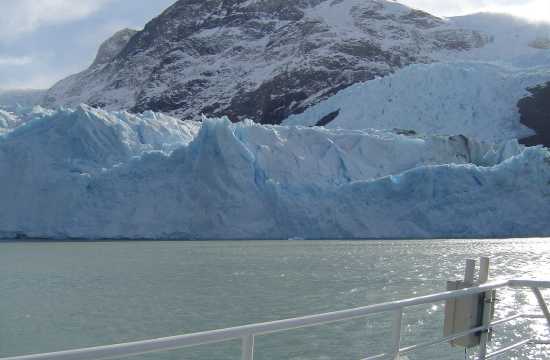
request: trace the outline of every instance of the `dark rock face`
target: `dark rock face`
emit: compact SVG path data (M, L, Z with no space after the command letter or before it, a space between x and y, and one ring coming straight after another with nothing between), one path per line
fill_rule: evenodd
M187 119L197 119L202 114L210 116L228 116L234 121L250 118L261 123L279 123L291 114L299 112L352 84L385 75L411 63L430 62L435 51L462 51L482 46L489 40L479 33L460 29L432 15L406 7L392 1L378 0L180 0L130 38L115 57L56 84L48 93L46 105L75 105L82 102L111 109L130 109L136 112L151 110L166 112Z
M521 116L521 123L532 129L536 132L536 135L526 138L520 140L521 143L528 146L543 145L550 148L550 81L544 85L540 85L536 87L528 89L532 95L524 98L519 101L518 105Z
M337 118L340 112L340 109L337 110L326 115L322 118L316 123L316 126L325 126L332 122L333 120Z

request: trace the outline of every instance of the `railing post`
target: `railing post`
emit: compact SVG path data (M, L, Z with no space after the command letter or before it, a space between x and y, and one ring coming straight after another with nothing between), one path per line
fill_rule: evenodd
M548 327L549 332L550 330L550 312L542 294L540 290L541 289L534 287L536 288L532 288L532 290L536 297L540 307L546 319Z
M465 283L470 286L473 285L474 281L475 268L476 262L474 259L467 259L466 262L464 280Z
M390 355L389 360L399 360L400 358L401 333L402 328L403 308L398 308L400 309L395 310L393 315L392 326L392 346L389 353Z
M248 336L242 338L242 360L253 360L254 354L254 338L253 334Z
M493 291L483 293L483 298L482 319L481 326L488 326L491 321L493 302ZM488 329L481 332L478 360L485 360L487 355L487 345L489 341L490 331L492 330ZM480 257L479 282L481 284L488 282L489 272L489 258L485 257Z
M489 271L490 259L487 257L481 257L480 259L479 280L479 284L483 284L487 282L489 277Z

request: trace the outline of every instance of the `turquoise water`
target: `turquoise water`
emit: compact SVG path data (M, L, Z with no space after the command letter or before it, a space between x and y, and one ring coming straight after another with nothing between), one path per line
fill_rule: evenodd
M523 277L550 277L550 239L517 239L513 240L402 241L163 242L0 243L0 357L61 350L153 338L338 310L420 295L444 289L446 280L461 277L464 257L491 256L493 263L492 278ZM258 337L255 358L261 360L358 359L384 351L388 346L389 324L383 315L372 318ZM407 345L441 336L443 306L439 305L411 308L405 315L403 343ZM239 359L239 341L137 358L206 360ZM542 322L518 322L498 329L494 345L502 346L529 335L548 336ZM536 302L528 291L504 291L499 294L497 318L520 311L534 311ZM464 351L441 345L413 355L409 359L464 359ZM549 348L526 347L505 359L545 359L544 350Z

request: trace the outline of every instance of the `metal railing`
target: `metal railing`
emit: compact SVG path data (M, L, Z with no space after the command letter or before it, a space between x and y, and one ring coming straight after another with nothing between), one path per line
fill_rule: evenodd
M237 340L242 340L242 360L253 360L254 354L254 340L256 336L368 317L370 315L390 312L393 313L391 347L389 352L365 358L362 360L386 359L397 360L402 355L438 344L457 339L473 333L486 332L493 327L520 318L544 318L550 331L550 312L540 289L550 289L550 281L524 280L507 280L493 282L459 290L449 291L418 297L351 309L327 313L270 322L242 326L178 336L154 339L120 344L79 349L50 353L21 356L5 358L0 360L98 360L113 359L180 349L195 346ZM536 297L541 314L520 314L495 321L483 326L450 336L427 342L407 347L401 347L402 320L404 309L414 306L430 304L471 295L482 294L501 288L530 288ZM537 339L527 339L489 354L482 353L479 358L483 360L493 358L524 345L531 343L548 344L549 340Z

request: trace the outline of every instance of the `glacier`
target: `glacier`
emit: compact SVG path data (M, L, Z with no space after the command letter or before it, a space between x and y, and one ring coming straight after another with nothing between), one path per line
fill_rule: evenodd
M519 100L529 94L527 88L550 81L550 70L546 67L516 67L504 64L464 61L466 62L447 62L409 66L391 75L363 83L356 84L339 92L335 95L297 115L293 115L283 121L283 125L294 125L313 126L329 114L335 114L334 120L325 126L332 128L361 129L367 128L386 129L397 128L432 134L462 134L475 139L494 142L522 138L534 135L534 131L521 124L517 104Z
M8 131L8 129L15 127L17 125L19 121L18 117L14 114L10 112L0 109L0 133Z
M289 238L322 239L359 238L537 236L550 235L550 152L542 147L526 148L513 139L492 144L463 136L423 136L401 131L312 128L300 126L263 126L250 121L234 124L225 118L204 119L203 123L183 121L165 115L149 112L140 115L94 109L83 105L73 109L38 112L16 126L5 130L0 137L0 238L85 239L284 239Z

